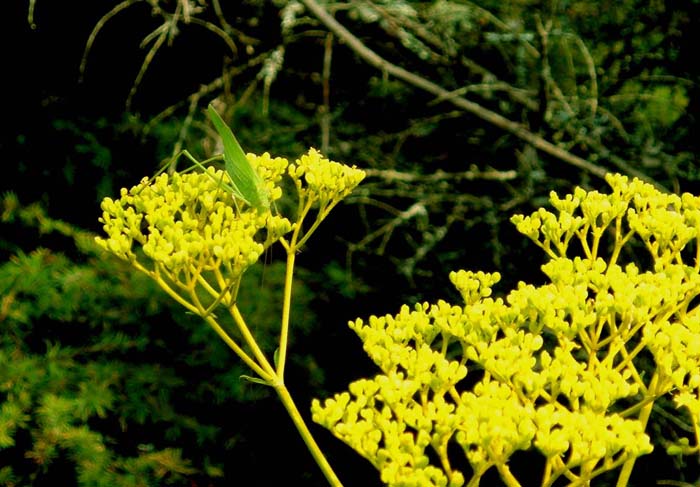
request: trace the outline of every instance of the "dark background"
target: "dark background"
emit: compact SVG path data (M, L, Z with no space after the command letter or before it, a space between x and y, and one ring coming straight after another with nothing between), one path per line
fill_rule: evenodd
M458 172L474 164L480 169L516 170L519 178L504 184L485 181L446 183L446 187L398 187L369 178L366 195L403 211L416 195L433 192L438 196L427 205L429 217L400 227L383 253L375 243L360 248L349 261L348 246L382 225L388 217L379 207L352 202L337 209L300 257L302 279L310 291L309 316L315 316L296 343L294 353L304 358L290 368L289 385L305 415L312 397L326 397L376 370L344 323L356 317L395 312L401 303L457 297L446 278L450 270L461 268L503 272L502 293L520 280L542 281L538 268L544 257L508 224L513 212L529 212L545 203L551 188L566 193L578 184L588 188L606 188L602 181L540 153L529 167L524 161L525 143L471 115L449 113L451 108L432 103L433 97L393 80L383 86L380 74L335 40L331 105L334 121L330 152L334 158L366 168L391 169L426 175L438 170ZM83 81L78 70L90 31L115 2L38 0L34 16L35 29L27 23L27 2L9 2L0 17L5 127L0 133L1 193L14 192L23 206L38 202L50 217L97 234L100 201L152 173L169 157L186 110L180 108L158 128L144 135L148 120L220 74L227 46L203 29L181 27L180 34L157 54L127 111L125 103L146 51L139 44L161 22L146 3L135 4L106 23L90 50ZM585 2L572 2L554 15L565 29L577 32L592 48L622 43L619 51L606 57L600 72L622 71L615 79L600 79L601 99L617 96L625 81L646 72L673 79L672 86L682 86L689 101L676 121L666 127L651 120L653 137L640 129L630 106L617 113L631 135L623 144L605 123L602 137L608 146L644 174L673 190L698 192L700 176L696 157L700 135L697 121L699 76L696 41L700 8L694 1L655 10L641 2L621 2L619 14L605 2L588 2L598 11L585 12ZM280 9L271 2L248 2L225 8L230 22L259 40L256 53L286 44L285 65L272 87L271 115L261 116L261 87L237 115L243 146L253 152L269 151L292 157L319 142L320 75L325 27L311 23L296 36L285 37L279 29ZM283 481L323 486L324 482L276 399L264 394L239 404L235 396L209 409L204 399L169 398L179 412L217 423L223 430L205 446L225 469L224 480L193 475L190 485L273 485ZM340 12L336 16L377 51L394 62L454 89L474 80L462 66L423 62L389 35L392 29ZM14 221L2 224L2 260L43 247L87 263L65 236L41 232ZM509 44L491 45L482 39L462 40L476 60L516 86L543 89L536 73L518 74L521 66ZM345 485L379 485L374 468L323 430L312 426ZM211 370L189 366L184 358L197 346L178 332L165 334L167 345L145 355L192 382L207 382ZM566 131L500 96L477 98L486 107L506 114L544 137L553 140ZM183 446L186 455L201 461L201 451L185 436L165 439L167 426L156 422L143 426L143 438L121 447L124 455L132 455L136 444L149 441ZM399 270L428 233L452 220L446 237L436 243L410 273ZM74 475L68 454L34 480L41 486ZM678 478L676 464L656 458L635 470L640 486L655 464L668 478ZM46 331L37 326L27 333L27 353L44 355ZM506 8L523 9L523 22L534 32L532 11L549 12L549 3L513 4ZM147 317L154 326L172 319L161 296L162 310ZM253 69L239 78L233 92L240 94L256 76ZM32 444L29 425L18 442L17 459ZM115 424L91 425L97 430L125 439L137 433L117 434ZM584 144L571 143L571 151L587 158L594 152ZM118 360L138 362L145 356L125 349ZM454 203L462 193L475 196L465 208ZM308 386L313 367L324 371L323 378ZM61 327L52 339L72 343ZM654 86L651 82L638 88L647 96ZM493 2L483 2L484 9L504 9ZM242 52L231 64L251 60ZM161 332L141 331L155 341ZM609 161L598 160L606 169L617 170ZM229 367L223 357L217 374ZM655 157L662 162L644 164Z

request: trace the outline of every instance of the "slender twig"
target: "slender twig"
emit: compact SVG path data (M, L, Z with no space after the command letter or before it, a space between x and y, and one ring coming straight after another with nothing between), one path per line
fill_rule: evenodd
M225 30L210 22L206 21L194 17L190 20L192 24L199 25L209 30L213 33L220 37L227 45L235 57L238 53L238 49L233 40L228 34Z
M548 90L544 90L546 95L552 94L570 117L575 117L575 112L570 105L567 100L558 84L551 74L551 69L549 63L549 35L551 28L551 20L545 25L538 14L535 17L537 29L539 35L542 52L542 56L540 60L541 64L541 71L540 75L543 82Z
M496 170L484 170L472 169L462 172L450 173L440 170L430 174L419 174L402 172L390 169L386 170L368 169L365 170L367 177L374 177L382 179L388 182L396 181L407 182L419 181L424 182L448 180L492 180L503 181L515 179L518 176L517 171L513 170L502 171Z
M120 12L138 2L145 1L143 0L125 0L114 7L102 17L99 20L95 25L92 31L88 37L79 68L80 78L81 82L85 72L88 56L93 45L97 35L108 21Z
M321 469L329 484L333 487L342 487L342 484L325 457L322 451L315 441L286 387L283 383L279 384L275 384L274 387L281 401L310 452Z
M27 20L29 25L32 30L36 29L36 25L34 21L34 16L35 6L36 0L30 0L29 3L28 13Z
M144 39L144 42L147 42L151 36L157 34L155 42L144 58L138 73L127 97L126 104L126 110L130 111L132 101L149 66L160 48L164 43L168 37L170 30L173 26L165 22Z
M470 6L472 8L479 11L480 13L484 15L496 26L502 30L508 32L512 32L513 29L510 27L508 23L501 20L495 15L490 11L478 5L473 2L467 2ZM527 51L533 58L537 58L541 55L534 46L525 40L521 40Z
M166 108L149 120L148 124L143 129L144 134L147 134L150 130L164 119L168 118L187 102L191 105L193 99L197 99L202 98L224 87L228 79L237 75L243 72L247 69L263 63L269 54L269 50L251 59L243 66L237 66L227 69L222 75L218 76L212 81L206 84L200 86L198 90L182 100L173 104Z
M532 111L539 111L539 103L527 96L527 90L520 89L501 81L489 81L489 82L470 84L451 91L447 97L441 96L430 102L430 105L434 105L454 96L462 96L470 92L491 94L492 92L503 91L515 101L522 104Z
M330 84L331 66L333 43L333 34L329 32L325 39L324 48L323 68L322 77L323 103L321 107L321 116L320 120L322 140L321 141L321 153L328 154L330 139L330 124L331 120L330 105Z
M179 158L175 156L182 151L185 138L193 121L193 117L198 105L200 98L199 94L196 94L190 98L190 102L187 114L180 129L178 136L171 155L171 161L168 168L168 173L171 174L176 171L176 166Z

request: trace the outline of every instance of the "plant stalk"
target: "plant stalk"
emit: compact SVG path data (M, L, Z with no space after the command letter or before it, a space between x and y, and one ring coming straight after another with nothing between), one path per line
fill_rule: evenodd
M319 447L313 437L295 404L284 383L282 382L276 382L273 386L289 415L311 454L332 487L342 487L342 484L338 478Z
M615 487L626 487L628 483L637 457L633 457L625 462L622 467ZM642 408L638 419L645 430L654 404L654 400L650 401ZM654 397L657 393L657 388L659 381L659 372L656 371L650 381L647 391L647 396Z

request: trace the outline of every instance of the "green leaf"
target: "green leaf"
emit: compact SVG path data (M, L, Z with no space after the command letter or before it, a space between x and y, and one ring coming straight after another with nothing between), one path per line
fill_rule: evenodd
M246 381L271 387L271 384L270 384L262 379L246 375L241 375L240 377L241 379Z

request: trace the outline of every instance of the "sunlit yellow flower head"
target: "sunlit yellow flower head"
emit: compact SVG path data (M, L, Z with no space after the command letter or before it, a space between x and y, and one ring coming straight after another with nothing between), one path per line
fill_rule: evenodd
M288 171L295 183L301 200L312 202L320 207L322 212L326 207L331 207L350 194L355 187L361 182L365 176L365 172L353 166L349 166L325 159L317 150L312 148L307 153L296 160L294 164L290 164Z
M227 173L210 168L205 172L163 174L152 180L145 179L131 190L122 189L120 199L104 198L101 221L108 238L96 238L99 245L151 276L172 296L187 307L201 314L209 314L209 307L199 302L198 288L202 288L215 304L235 302L235 292L228 294L231 289L235 289L244 271L255 262L265 250L294 227L299 228L311 208L318 208L316 219L301 239L294 233L295 244L301 245L334 206L354 189L364 177L363 171L324 158L313 148L292 166L283 158L273 158L267 153L260 155L246 154L248 160L263 182L271 210L254 209L235 197L227 187L230 182ZM275 202L282 197L281 178L290 175L297 188L298 209L295 224L276 214ZM290 243L282 241L288 249Z
M656 399L667 394L683 409L695 435L695 446L685 438L668 450L695 456L700 449L700 276L700 200L697 196L665 194L644 181L611 174L606 179L612 188L608 194L578 188L565 197L550 194L552 208L512 217L517 229L542 249L549 259L541 268L549 282L539 285L521 283L503 297L492 297L492 286L500 280L499 273L459 271L449 275L464 303L454 304L443 301L403 306L397 314L358 319L349 324L380 371L372 378L357 381L335 397L312 403L312 417L372 462L389 485L475 485L486 471L494 466L506 486L520 485L509 468L509 457L519 450L539 451L546 459L544 486L565 475L572 483L588 485L593 477L623 464L627 466L654 449L645 428ZM470 481L455 467L458 451L447 446L458 444L472 468Z
M238 279L250 265L256 262L266 247L290 230L291 224L287 219L268 213L261 213L245 206L243 202L234 200L233 196L223 188L222 183L226 181L225 173L211 168L205 173L197 172L159 176L152 181L146 179L129 191L122 189L119 200L107 198L102 202L103 215L100 220L108 237L97 239L98 244L119 257L131 261L141 270L157 279L166 279L161 285L189 286L198 279L211 275L213 288L222 291L226 286L223 282ZM284 170L280 161L265 155L255 159L269 176L271 200L278 199L279 193L274 185Z
M202 318L255 375L240 377L274 388L328 479L335 485L339 482L308 431L284 384L284 375L289 339L290 315L295 257L333 207L353 190L364 177L364 171L327 160L313 149L290 166L285 158L273 158L267 153L261 155L243 154L232 133L210 104L209 113L224 143L225 172L210 168L203 172L163 174L151 180L145 179L130 190L122 189L119 199L104 198L101 206L103 213L100 219L107 237L95 239L99 245L148 275L170 296L188 310ZM270 356L260 344L258 331L267 332L268 328L257 329L248 325L236 301L243 273L276 241L287 253L278 347ZM295 184L296 194L286 194L285 204L275 204L283 195L281 180L284 175L290 177ZM233 321L224 325L219 319L222 307ZM291 212L293 223L277 211ZM204 167L185 151L185 155L199 167ZM311 215L316 216L312 224L303 224ZM230 333L230 325L235 326L236 334Z

